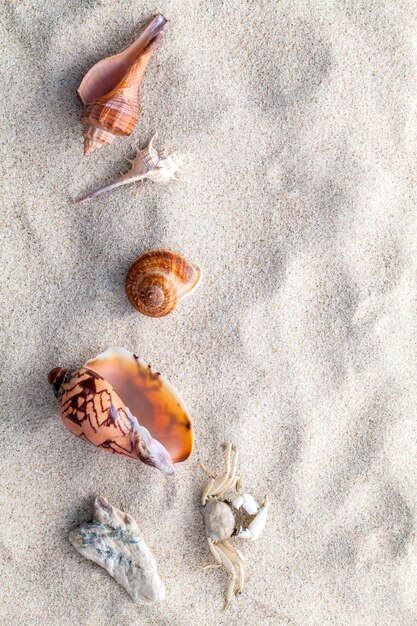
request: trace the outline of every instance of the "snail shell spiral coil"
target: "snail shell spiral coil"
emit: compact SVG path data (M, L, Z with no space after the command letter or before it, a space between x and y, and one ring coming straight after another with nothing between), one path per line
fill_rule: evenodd
M138 258L131 267L127 275L125 289L130 302L139 312L151 317L162 317L167 315L175 309L179 300L193 290L199 282L201 277L201 271L179 254L164 250L155 250L147 253Z

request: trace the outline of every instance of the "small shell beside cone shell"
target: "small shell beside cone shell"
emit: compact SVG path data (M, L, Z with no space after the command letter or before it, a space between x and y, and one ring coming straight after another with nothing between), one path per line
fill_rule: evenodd
M107 144L111 143L118 135L129 136L135 127L140 113L139 92L142 79L147 66L167 21L162 15L156 15L138 38L123 52L100 61L89 70L79 86L77 93L84 107L81 117L81 122L83 126L84 146L84 155L89 154Z
M139 312L151 317L162 317L167 315L175 309L179 300L193 290L199 282L201 277L201 271L180 255L174 252L163 250L155 250L147 253L138 258L131 267L127 275L125 287L130 302Z

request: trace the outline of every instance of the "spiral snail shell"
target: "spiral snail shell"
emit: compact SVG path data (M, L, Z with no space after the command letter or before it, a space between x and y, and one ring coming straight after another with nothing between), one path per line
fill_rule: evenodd
M122 348L108 350L87 362L83 367L72 371L58 367L51 370L48 380L60 402L62 422L73 434L106 451L137 459L169 475L174 473L174 463L187 459L191 454L193 443L193 433L187 410L175 389L161 375L140 359Z
M84 108L80 119L83 126L84 146L84 154L87 155L107 144L111 143L117 135L130 136L138 120L140 112L139 94L141 81L150 59L161 36L167 20L161 15L156 15L142 33L126 50L116 55L103 59L94 65L87 73L83 79L77 91Z
M151 317L162 317L167 315L175 309L179 300L193 290L199 283L201 276L201 272L199 268L193 265L180 255L174 252L163 250L153 250L139 257L130 268L127 275L125 286L126 292L130 302L139 312Z

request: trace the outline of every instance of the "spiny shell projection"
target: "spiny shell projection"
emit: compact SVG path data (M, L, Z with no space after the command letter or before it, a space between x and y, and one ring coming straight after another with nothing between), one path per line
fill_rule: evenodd
M192 452L193 440L192 426L185 406L170 383L139 358L120 347L114 350L110 349L87 362L81 369L71 371L61 368L54 368L50 373L48 379L60 401L62 422L71 432L103 450L143 461L169 475L174 473L173 463L186 460Z
M124 51L116 55L101 60L90 69L83 79L78 89L77 93L84 107L81 117L81 122L83 126L84 146L84 154L87 155L106 144L110 144L117 135L130 136L138 120L140 112L139 95L141 82L146 68L160 38L164 27L167 21L162 15L156 15L140 36Z
M183 160L182 156L177 153L166 154L163 149L159 154L153 145L157 134L156 131L149 141L146 147L137 151L135 159L127 159L132 165L130 170L115 181L98 189L75 201L76 205L77 204L92 200L102 193L106 192L121 186L142 180L149 179L155 182L166 182L171 179L180 180L178 173L179 168Z
M69 540L76 550L84 557L96 563L106 570L119 584L123 586L137 604L149 605L163 600L165 596L165 587L158 574L156 560L147 546L135 520L129 515L111 505L105 498L100 496L96 498L93 507L93 519L91 523L86 522L70 532Z
M155 250L147 253L138 258L129 269L125 283L126 292L131 303L136 309L145 315L153 317L161 317L169 314L174 310L180 298L190 293L199 283L201 276L201 271L180 255L174 252L163 250Z

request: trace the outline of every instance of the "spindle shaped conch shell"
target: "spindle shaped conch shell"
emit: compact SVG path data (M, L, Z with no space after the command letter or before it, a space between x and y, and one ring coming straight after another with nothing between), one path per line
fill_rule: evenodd
M87 155L107 144L111 143L117 135L130 136L138 120L140 112L139 97L140 86L145 70L159 40L167 20L161 15L156 15L140 36L124 51L116 55L101 60L90 69L83 79L78 89L77 93L84 107L81 117L81 122L83 126L84 146L84 154Z
M187 410L172 385L157 372L136 356L119 347L114 350L110 349L87 362L82 368L72 371L58 367L51 370L48 378L60 402L62 422L71 432L103 450L143 461L169 475L174 473L174 463L186 460L192 452L193 440L192 427Z
M155 250L147 253L138 258L129 269L125 285L126 292L131 303L136 309L145 315L152 317L162 317L167 315L175 309L179 299L190 293L198 284L201 278L201 272L199 268L193 265L180 255L174 252L163 250Z
M146 179L150 179L156 182L166 182L171 179L179 180L178 171L183 159L182 156L177 153L166 154L163 149L160 154L152 145L157 135L156 131L149 141L146 147L137 151L135 159L127 159L132 165L131 169L114 182L100 188L75 201L76 204L92 200L102 193L127 184Z

